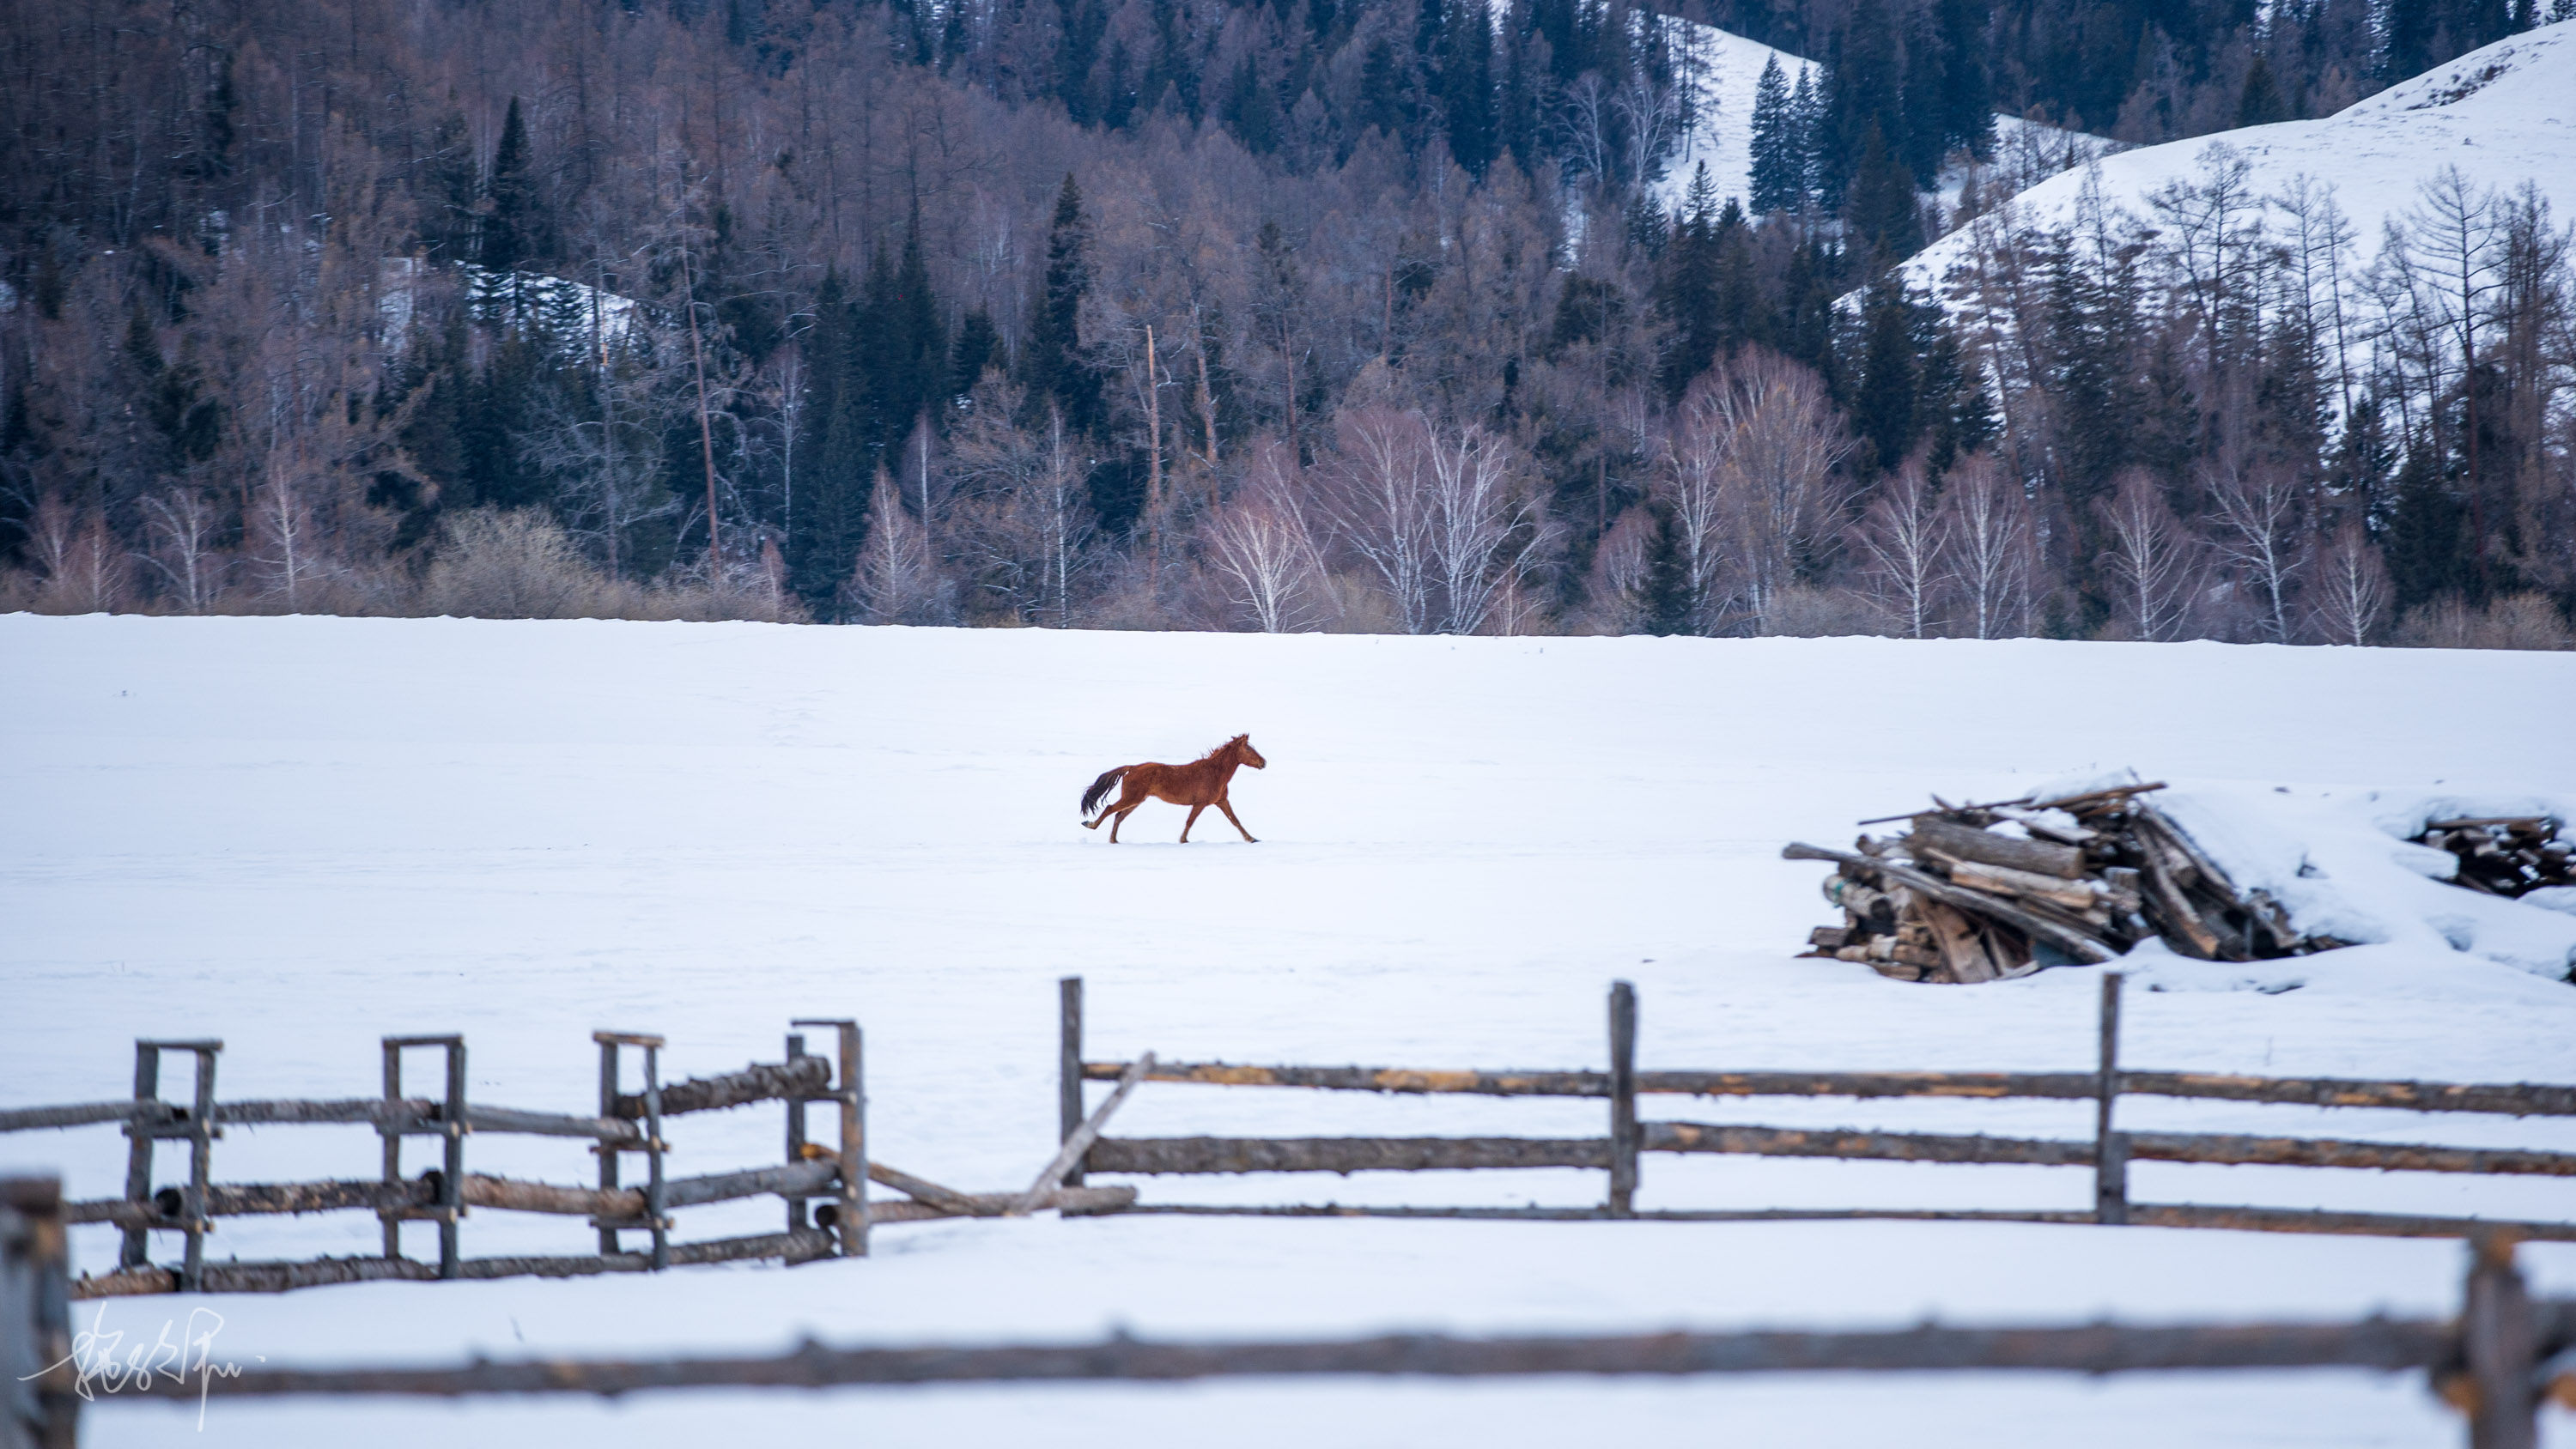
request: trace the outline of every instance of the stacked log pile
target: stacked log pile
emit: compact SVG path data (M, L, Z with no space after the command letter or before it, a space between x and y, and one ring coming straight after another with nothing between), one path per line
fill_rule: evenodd
M1966 984L2016 977L2053 965L2110 961L2151 936L2198 960L2246 961L2301 954L2345 943L2300 935L2267 892L2240 889L2177 825L2146 798L2164 786L2153 782L2058 798L1953 806L1937 799L1934 810L1862 824L1906 820L1907 833L1882 840L1863 834L1849 853L1792 843L1784 858L1833 861L1841 867L1822 886L1827 900L1844 911L1846 925L1819 927L1810 937L1811 955L1863 963L1896 980Z
M2576 885L2576 839L2564 838L2562 822L2552 816L2451 819L2430 822L2415 842L2450 852L2460 862L2453 882L2467 889L2514 899L2543 887Z

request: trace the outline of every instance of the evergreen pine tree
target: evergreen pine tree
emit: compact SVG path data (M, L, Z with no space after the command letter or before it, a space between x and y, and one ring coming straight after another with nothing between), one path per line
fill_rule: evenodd
M1768 341L1769 329L1750 229L1738 201L1730 197L1718 220L1715 233L1715 320L1719 346L1729 354L1747 343Z
M1802 66L1790 103L1791 133L1796 139L1795 149L1800 171L1800 189L1803 202L1816 202L1822 196L1829 167L1830 132L1825 105L1811 68Z
M1007 370L1008 360L999 331L986 308L978 307L965 314L953 345L947 380L947 393L950 398L963 398L972 393L987 370Z
M1887 267L1919 250L1924 242L1915 179L1911 171L1896 159L1874 122L1864 134L1851 186L1847 217L1854 239L1871 252L1874 266Z
M1677 400L1688 386L1714 360L1719 342L1715 192L1704 162L1699 163L1686 195L1683 214L1665 250L1659 302L1668 333L1661 371L1667 396Z
M2410 448L2397 477L2385 541L2387 563L2398 609L2404 611L2444 593L2464 592L2471 578L2463 508L2432 449L2420 444Z
M486 211L482 219L478 260L484 268L505 273L539 258L542 246L531 146L518 99L512 97L485 187Z
M472 256L476 237L476 166L470 131L462 111L451 107L434 126L424 169L418 237L421 247L437 260L450 261Z
M1050 403L1061 411L1067 428L1085 434L1097 427L1102 411L1102 384L1081 343L1078 324L1080 309L1091 283L1087 253L1088 226L1082 215L1080 190L1069 171L1061 187L1049 231L1046 266L1037 281L1031 302L1028 335L1022 351L1022 377L1032 422L1043 417Z
M1649 635L1668 636L1692 633L1695 602L1674 510L1660 499L1650 506L1653 527L1648 539L1645 576L1639 601L1640 626Z
M1963 147L1981 161L1992 155L1994 126L1990 73L1987 63L1986 7L1977 0L1936 0L1936 23L1939 37L1941 77L1940 123L1944 151Z
M1473 176L1482 177L1496 154L1492 54L1492 24L1484 0L1459 0L1446 6L1441 73L1447 139L1452 158Z
M2271 124L2289 119L2287 109L2266 58L2257 51L2249 67L2241 93L2235 124L2239 128Z
M1916 420L1916 362L1911 307L1900 283L1891 277L1873 286L1864 307L1863 349L1852 407L1854 427L1872 455L1863 468L1892 469L1902 461L1913 442Z
M1751 123L1751 159L1748 181L1750 209L1758 214L1796 211L1804 202L1804 159L1787 81L1775 54L1767 60L1756 84Z

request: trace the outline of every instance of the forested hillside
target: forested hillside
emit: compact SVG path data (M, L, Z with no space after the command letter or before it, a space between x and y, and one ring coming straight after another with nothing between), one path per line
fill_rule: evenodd
M2148 142L2327 112L2541 18L2467 0L2203 4L2125 0L1827 0L1666 16L1583 0L946 0L530 0L508 5L432 0L20 0L0 26L0 608L710 617L1071 626L1439 631L1868 632L2562 644L2576 591L2566 237L2539 196L2428 197L2409 227L2454 226L2473 316L2381 382L2327 369L2314 307L2284 305L2293 247L2231 231L2215 285L2171 226L2093 248L2013 237L2034 301L2010 346L1909 290L1895 264L2034 176L1995 151L1996 111ZM1720 116L1753 130L1747 195L1668 170ZM1815 60L1766 70L1748 93L1716 84L1701 21ZM2442 257L2344 237L2354 275Z

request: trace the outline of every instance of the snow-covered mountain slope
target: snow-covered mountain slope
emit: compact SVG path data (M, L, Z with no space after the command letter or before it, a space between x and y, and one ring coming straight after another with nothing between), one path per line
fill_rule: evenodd
M1705 24L1671 19L1665 22L1688 53L1687 71L1699 79L1697 123L1676 151L1653 194L1669 210L1683 202L1697 167L1704 162L1718 198L1745 197L1749 189L1752 113L1757 82L1766 64L1775 57L1793 90L1801 70L1814 66L1806 59ZM1813 80L1822 83L1821 69L1815 69Z
M2149 196L2171 183L2193 181L2213 145L2229 146L2249 163L2251 187L2258 197L2281 194L2303 175L2313 187L2330 187L2357 243L2356 261L2366 262L2379 249L2383 223L2417 205L2421 184L2454 166L2476 187L2511 192L2530 181L2564 218L2576 204L2576 20L2547 26L2492 44L2347 108L2330 118L2241 129L2122 153L2042 182L1994 214L2000 222L2046 230L2068 225L2093 177L2107 206L2146 217ZM1907 264L1908 279L1917 287L1944 284L1969 257L1982 228L1970 226L1941 239Z
M1682 205L1698 167L1705 163L1717 198L1744 198L1750 189L1752 111L1758 79L1767 63L1776 59L1793 91L1803 70L1815 85L1823 84L1823 70L1809 59L1706 24L1666 18L1659 20L1683 56L1682 69L1696 86L1697 115L1652 193L1668 211ZM1990 188L2002 183L2015 190L2120 147L2109 140L1998 114L1996 155L1980 169L1979 186ZM1964 171L1944 175L1939 192L1944 208L1956 206Z

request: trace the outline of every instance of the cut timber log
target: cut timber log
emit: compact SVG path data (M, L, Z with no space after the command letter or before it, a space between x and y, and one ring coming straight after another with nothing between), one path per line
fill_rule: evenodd
M1931 814L1913 817L1911 833L1904 840L1910 852L1921 847L1958 859L2072 881L2082 874L2084 855L2078 848L2003 835L1953 823Z
M2116 958L2116 951L2091 936L2045 919L1996 898L1957 887L1923 872L1872 858L1792 842L1781 851L1784 859L1826 860L1879 873L1927 897L1969 912L1996 918L2038 940L2044 940L2079 961L2099 964Z
M2079 914L2096 910L2103 905L2102 898L2089 883L1979 862L1961 860L1950 869L1950 878L1955 884L2000 895L2042 901Z
M1975 984L1997 979L2011 963L1998 962L1990 955L1972 918L1940 902L1925 900L1915 908L1931 930L1951 979L1963 984Z

